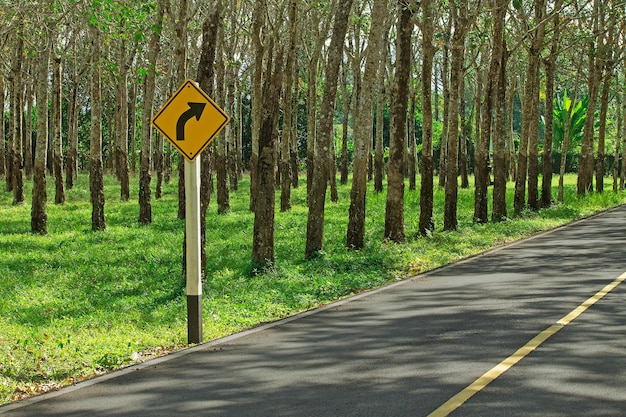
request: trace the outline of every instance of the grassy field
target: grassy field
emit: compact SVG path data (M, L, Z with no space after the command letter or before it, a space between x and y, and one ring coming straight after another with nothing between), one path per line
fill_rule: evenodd
M30 204L12 206L12 196L2 188L0 192L0 404L63 386L117 368L186 347L185 285L181 270L183 222L177 219L177 182L165 186L163 199L153 202L153 223L149 226L138 225L137 188L131 202L119 203L119 187L111 176L105 180L107 231L91 232L88 177L82 175L62 206L48 203L49 233L44 236L30 234ZM473 190L459 190L459 231L442 232L443 191L436 190L436 230L432 237L416 237L420 192L407 190L405 218L408 241L400 246L383 242L385 194L368 193L366 249L357 252L345 249L349 186L339 186L340 203L327 203L324 252L314 261L304 261L306 212L304 184L292 194L294 208L289 213L276 213L276 268L262 275L251 275L252 215L248 210L249 183L245 178L238 191L231 192L231 212L219 216L213 200L207 220L208 271L204 288L204 336L209 340L321 305L398 279L402 279L625 202L625 195L608 192L579 199L575 194L575 176L566 178L566 202L555 207L496 224L472 225ZM32 196L32 183L26 183L27 203ZM49 180L49 199L53 199L53 181ZM513 190L508 191L510 209Z

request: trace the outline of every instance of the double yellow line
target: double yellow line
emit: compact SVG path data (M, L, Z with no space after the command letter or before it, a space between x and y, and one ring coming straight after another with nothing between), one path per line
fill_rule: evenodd
M565 316L530 340L529 342L510 356L485 373L464 389L452 397L429 415L428 417L442 417L447 416L457 409L474 395L483 389L505 372L515 365L561 329L569 324L589 308L613 290L626 279L626 272L599 291Z

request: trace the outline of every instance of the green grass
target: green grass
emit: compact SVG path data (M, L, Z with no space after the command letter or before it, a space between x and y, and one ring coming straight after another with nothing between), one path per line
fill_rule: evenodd
M100 232L91 231L88 177L81 175L75 188L68 191L66 205L48 204L48 235L30 234L31 181L26 184L27 205L12 206L12 196L2 188L0 192L0 404L55 388L186 346L186 307L181 263L184 222L177 220L177 183L166 185L163 198L153 202L153 223L149 226L138 225L137 178L133 178L132 202L119 203L119 187L111 176L105 180L107 230ZM485 250L623 203L626 196L609 191L580 198L575 196L575 176L566 178L566 203L535 213L525 212L522 216L502 223L472 224L473 190L459 190L459 231L442 232L443 191L436 189L436 232L430 237L417 237L420 192L406 190L405 224L408 242L400 245L383 242L385 195L368 191L366 248L358 252L344 248L350 186L339 186L340 203L327 203L324 251L313 261L304 261L306 217L305 184L292 193L293 210L276 214L276 268L259 275L251 274L252 215L248 210L249 181L244 179L239 190L230 193L231 212L218 216L213 197L207 220L208 271L205 279L203 302L205 340L218 338L263 322L274 320L461 259ZM53 180L49 180L48 199L53 197ZM512 213L512 190L508 190L509 208Z

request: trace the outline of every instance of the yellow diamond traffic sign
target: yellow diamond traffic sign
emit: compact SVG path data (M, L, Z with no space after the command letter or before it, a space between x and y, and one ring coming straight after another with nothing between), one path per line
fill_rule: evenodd
M187 79L162 107L152 119L152 123L164 136L167 140L183 154L185 158L191 161L195 158L207 147L230 120L229 116L192 80Z

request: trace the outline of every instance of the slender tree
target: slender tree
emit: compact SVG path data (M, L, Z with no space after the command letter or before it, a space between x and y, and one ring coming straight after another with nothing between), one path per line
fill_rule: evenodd
M469 29L475 18L481 2L474 4L475 9L471 11L468 0L460 0L458 6L455 2L451 2L451 16L454 26L454 31L451 44L452 51L450 77L450 97L448 105L449 118L448 125L448 147L446 167L444 214L444 230L456 230L458 225L457 214L458 182L458 155L459 133L459 88L462 75L465 49L465 40Z
M39 105L37 108L37 119L33 187L31 214L31 229L33 233L46 234L48 230L47 225L47 204L46 171L48 140L48 105ZM48 82L50 50L51 46L47 35L45 36L38 60L36 84L36 98L38 103L48 103Z
M92 208L92 230L97 231L104 230L106 226L105 218L104 171L102 149L102 116L103 112L102 105L101 64L101 32L98 24L90 23L90 30L92 49L91 78L90 84L91 102L90 158L90 192Z
M493 34L492 38L491 61L486 83L484 107L482 114L482 123L480 135L480 141L477 145L475 153L475 176L474 221L478 223L486 223L488 219L487 203L488 199L487 189L490 181L489 164L489 153L491 142L491 131L493 119L494 102L498 89L499 76L502 57L502 51L504 35L504 24L508 0L493 0L490 5L492 8Z
M142 111L142 139L140 161L139 198L139 223L148 224L152 223L152 215L151 192L150 186L151 180L151 165L152 141L153 131L151 121L153 112L156 78L156 63L160 50L161 44L160 40L163 27L163 21L166 3L167 0L159 0L157 4L157 9L148 48L147 64L148 68L144 83L144 89Z
M422 0L422 18L420 24L422 35L421 43L422 49L421 85L422 103L422 149L421 153L422 159L421 176L420 199L419 233L423 235L430 233L434 230L433 207L434 168L433 163L433 120L432 87L433 61L436 50L433 43L434 39L433 11L434 5L432 0Z
M66 200L63 177L63 160L62 137L62 90L61 86L62 82L62 65L61 55L54 55L53 64L52 115L52 135L53 157L53 167L55 182L55 204L64 204Z
M328 185L330 169L329 165L330 159L329 153L331 148L330 144L332 135L336 94L345 38L347 30L349 13L352 5L352 0L344 0L339 2L335 16L325 72L325 81L321 112L320 123L315 150L315 161L309 198L305 255L307 259L314 257L323 247L324 217L326 190Z
M385 225L384 238L399 243L405 241L404 220L404 183L406 144L406 138L408 95L408 88L411 66L411 40L413 25L414 2L399 0L397 4L399 20L398 25L398 33L396 41L396 64L392 95L393 101L391 108L391 124L392 128L390 141L388 171L388 186L385 215Z
M374 0L372 14L372 22L368 39L368 47L359 106L355 120L354 155L354 164L347 232L347 244L348 248L361 249L364 245L365 223L365 204L367 185L367 166L371 147L372 137L373 101L375 96L376 80L383 75L378 73L387 13L387 0Z

